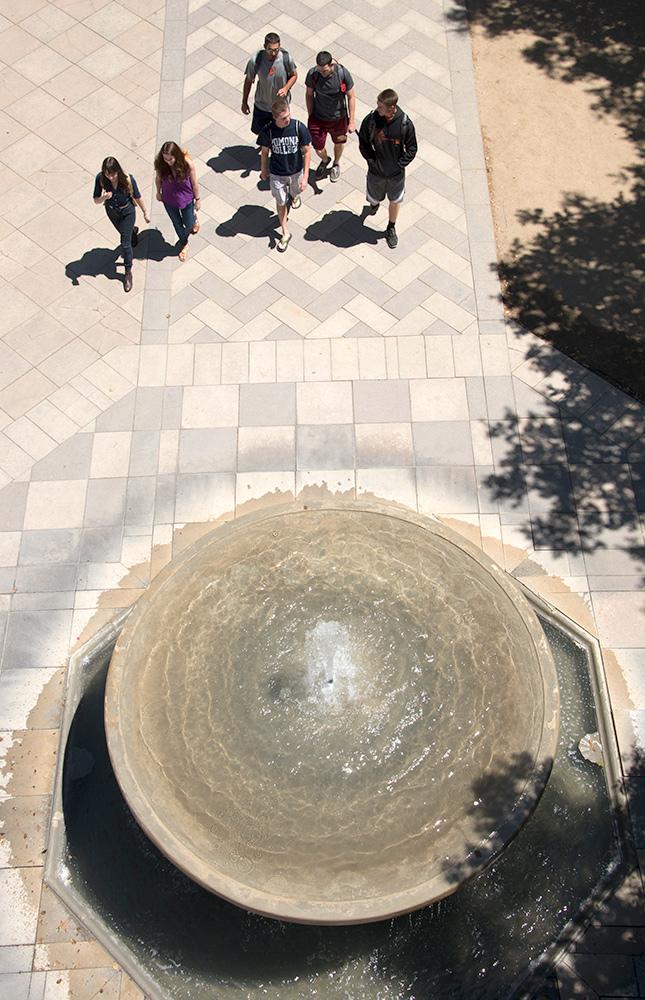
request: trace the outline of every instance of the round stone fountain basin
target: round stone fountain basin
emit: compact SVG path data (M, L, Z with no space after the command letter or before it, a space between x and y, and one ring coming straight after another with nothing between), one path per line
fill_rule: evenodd
M527 819L547 779L557 742L558 696L555 669L542 629L517 585L480 552L440 524L396 508L351 505L289 510L242 518L210 533L172 562L137 604L118 639L109 670L105 709L108 746L116 777L135 817L151 839L180 868L205 887L246 908L282 919L323 924L371 921L412 910L451 893L492 859Z

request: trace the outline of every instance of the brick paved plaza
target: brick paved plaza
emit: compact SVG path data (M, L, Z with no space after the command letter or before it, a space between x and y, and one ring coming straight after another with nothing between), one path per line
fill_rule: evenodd
M2 175L0 198L0 714L3 780L0 886L0 1000L135 1000L143 994L41 883L67 657L121 609L132 604L177 550L215 524L266 505L295 500L364 497L396 502L436 517L476 543L512 575L600 639L637 847L645 848L642 763L645 746L645 616L642 596L645 495L645 424L641 407L618 390L504 320L494 268L496 255L468 36L450 22L448 0L345 0L0 0ZM347 143L340 182L312 181L292 219L289 252L276 253L274 204L269 191L260 190L248 119L239 112L243 69L268 30L276 30L299 66L294 115L306 120L303 80L319 49L328 47L356 79L357 121L373 108L378 91L393 86L416 127L420 150L409 170L396 250L384 243L385 209L359 225L366 173L355 136ZM557 973L561 997L645 996L644 937L641 872L635 869ZM135 252L133 291L127 296L114 271L115 230L92 199L93 177L108 154L136 176L152 216ZM162 141L180 138L196 162L202 190L201 232L191 239L189 260L178 263L171 224L154 195L152 160Z

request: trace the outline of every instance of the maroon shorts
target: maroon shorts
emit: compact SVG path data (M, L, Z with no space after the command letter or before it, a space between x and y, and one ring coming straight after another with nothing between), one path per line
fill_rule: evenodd
M348 129L348 118L343 118L331 121L326 121L317 119L312 116L309 118L308 127L312 137L312 141L314 149L319 150L324 149L325 144L328 133L331 137L333 142L338 142L341 137L346 137Z

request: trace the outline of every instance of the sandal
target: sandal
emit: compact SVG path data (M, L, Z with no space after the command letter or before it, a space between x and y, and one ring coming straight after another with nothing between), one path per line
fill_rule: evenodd
M180 251L178 255L179 260L183 262L187 260L188 256L188 247L186 243Z
M201 227L200 223L196 220L194 225L191 231L192 234L197 234L199 231Z
M285 252L288 246L291 239L291 233L282 236L277 245L277 250L280 252Z

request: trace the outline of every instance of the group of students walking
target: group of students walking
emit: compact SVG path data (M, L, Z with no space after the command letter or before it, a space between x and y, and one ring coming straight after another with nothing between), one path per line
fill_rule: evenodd
M308 120L307 125L291 117L290 93L298 77L297 68L287 51L281 48L279 35L272 32L265 36L263 48L250 58L245 71L241 111L250 116L249 97L255 81L255 90L251 126L260 150L260 177L268 182L275 199L281 235L276 249L285 252L291 239L288 222L290 208L297 209L308 182L312 145L319 159L315 173L319 181L327 176L333 184L340 179L340 161L349 135L356 131L355 118L356 100L354 82L350 72L325 51L319 52L305 79ZM398 106L398 95L390 88L378 94L376 108L365 117L358 133L360 152L368 164L364 216L376 213L381 202L388 198L388 222L384 237L390 249L397 246L396 222L405 191L405 169L416 156L417 142L413 122ZM189 236L199 231L200 188L195 166L188 153L175 142L164 142L154 161L157 200L162 202L177 234L179 260L187 259ZM119 233L125 271L124 290L129 293L133 284L132 272L133 248L138 242L135 205L139 207L147 224L151 220L134 176L126 174L115 157L107 157L95 179L93 200L104 207L108 217ZM326 144L329 135L334 157L327 153Z

